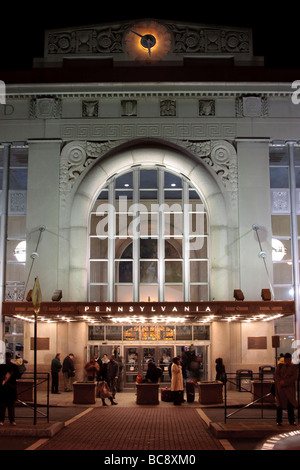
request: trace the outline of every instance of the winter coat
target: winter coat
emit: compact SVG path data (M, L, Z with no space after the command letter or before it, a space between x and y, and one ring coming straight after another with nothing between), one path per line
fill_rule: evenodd
M18 366L11 362L0 365L0 401L3 403L13 403L17 398L16 380L18 380L21 376L18 369Z
M118 363L115 361L109 361L107 364L107 378L109 382L117 377L118 377L119 369Z
M51 371L54 372L58 373L61 370L62 366L62 365L59 359L55 357L52 361L51 364Z
M85 369L86 371L87 377L91 378L95 378L100 370L100 368L99 364L95 361L90 361L85 365Z
M171 381L171 390L174 391L180 391L184 389L183 380L182 369L181 365L178 365L174 363L173 364L171 368L171 372L172 376Z
M293 405L291 406L297 407L296 394L296 381L298 377L298 369L296 365L292 364L279 364L276 369L275 374L276 398L276 406L280 407L283 409L287 409L288 401ZM281 384L281 380L283 383Z

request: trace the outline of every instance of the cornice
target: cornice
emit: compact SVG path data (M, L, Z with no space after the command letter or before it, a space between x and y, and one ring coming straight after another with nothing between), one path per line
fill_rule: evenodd
M262 83L258 82L252 83L216 83L210 82L196 83L166 83L160 84L148 82L150 83L111 84L105 83L73 84L34 84L6 85L6 99L21 99L45 96L58 96L62 98L130 98L134 97L143 98L151 97L172 96L177 98L184 97L234 97L246 94L258 94L262 96L280 96L282 97L291 96L294 91L292 88L292 83Z

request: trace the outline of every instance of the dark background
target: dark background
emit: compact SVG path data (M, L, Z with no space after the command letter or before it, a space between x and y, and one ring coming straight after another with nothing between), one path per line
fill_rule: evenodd
M141 3L117 2L112 2L105 6L105 2L38 2L31 5L27 2L20 4L8 0L0 8L0 70L20 70L31 69L33 57L43 57L44 39L44 30L50 29L115 22L126 20L141 20L145 18L160 19L193 23L242 27L252 27L254 43L254 54L258 56L264 56L266 67L279 67L283 68L300 67L300 17L299 13L300 7L294 4L273 4L269 2L265 4L261 1L256 4L242 1L235 5L225 4L206 0L207 5L203 7L203 2L145 2ZM300 75L294 78L300 79Z

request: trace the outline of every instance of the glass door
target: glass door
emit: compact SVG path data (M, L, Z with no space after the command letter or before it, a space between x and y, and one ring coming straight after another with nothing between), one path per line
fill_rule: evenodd
M125 371L125 384L133 384L137 381L136 380L138 374L141 374L140 353L140 348L138 347L125 347L124 349Z
M172 363L172 359L174 356L174 347L168 347L156 346L150 345L152 346L131 346L129 347L125 346L124 350L125 364L125 384L135 384L137 375L142 375L144 379L148 369L149 362L152 361L156 366L161 368L162 372L162 377L160 378L160 382L170 382L169 367Z

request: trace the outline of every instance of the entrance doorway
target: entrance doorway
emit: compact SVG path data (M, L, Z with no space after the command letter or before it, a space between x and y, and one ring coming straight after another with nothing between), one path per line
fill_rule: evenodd
M157 367L160 367L162 371L161 382L170 382L169 370L169 366L172 362L172 358L174 357L174 347L148 345L150 346L125 346L124 349L125 373L125 384L135 384L137 375L145 376L147 372L149 362L151 361L155 363Z
M148 367L149 360L154 362L156 366L161 368L162 374L160 382L169 387L171 381L170 376L169 369L172 364L172 360L174 356L180 356L182 359L184 374L186 380L194 380L198 381L207 379L207 346L196 346L188 347L180 345L172 346L156 346L152 345L140 346L130 345L132 346L124 346L124 368L125 376L124 378L125 386L134 385L136 381L137 375L141 375L145 377Z

